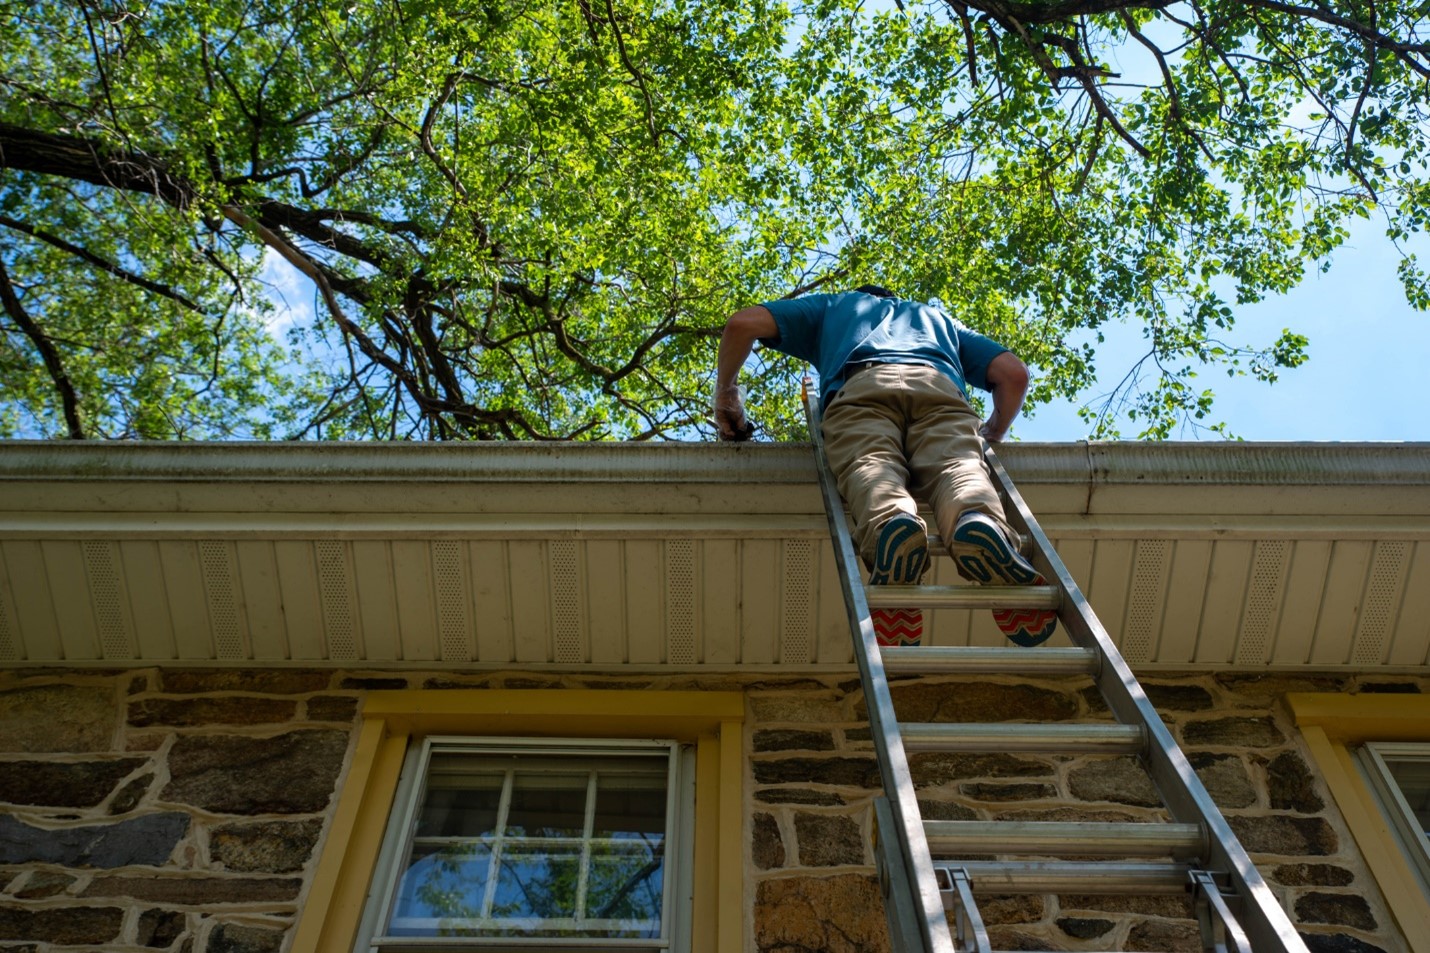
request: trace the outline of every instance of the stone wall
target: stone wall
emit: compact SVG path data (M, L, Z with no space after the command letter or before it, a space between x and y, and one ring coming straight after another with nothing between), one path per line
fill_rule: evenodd
M11 953L70 949L209 951L213 953L279 953L294 920L350 744L359 693L328 690L335 676L313 672L144 672L121 673L11 673L0 675L0 949Z
M870 802L879 784L857 681L841 677L563 677L537 674L359 673L273 670L249 671L0 671L0 953L72 953L102 949L119 953L283 953L314 868L350 750L356 716L366 691L395 688L575 688L744 690L748 699L746 778L749 950L761 953L887 953L888 941L874 876ZM1183 742L1203 778L1316 953L1398 953L1404 945L1330 798L1316 777L1279 700L1286 691L1424 691L1430 680L1201 676L1147 679L1149 693ZM1150 818L1158 815L1147 781L1131 758L917 755L912 760L926 816L944 818ZM1136 900L1061 896L997 898L982 905L999 949L1199 950L1190 909L1179 897ZM936 677L894 683L901 717L910 721L1105 718L1088 682Z
M1286 908L1313 953L1401 953L1405 943L1326 788L1312 773L1308 756L1280 699L1291 691L1426 691L1430 679L1222 675L1144 679L1144 686L1229 822ZM871 796L879 781L858 681L832 681L750 691L749 764L750 825L749 872L754 892L753 945L761 953L884 953L889 947L873 865ZM1101 756L915 754L909 759L926 819L1117 820L1140 821L1166 818L1151 783L1134 758ZM1199 935L1189 900L1173 896L1134 898L1063 895L988 898L979 904L996 950L1201 951ZM892 690L900 720L914 722L1106 720L1102 699L1088 681L944 677L894 680Z

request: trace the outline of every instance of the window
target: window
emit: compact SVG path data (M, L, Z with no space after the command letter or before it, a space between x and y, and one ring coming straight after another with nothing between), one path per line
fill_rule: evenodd
M1430 826L1430 744L1380 742L1363 744L1357 751L1359 763L1398 839L1402 852L1420 877L1422 886L1430 896L1430 840L1426 839Z
M673 898L689 893L690 818L694 799L692 750L673 741L497 739L434 737L414 746L403 772L365 924L366 950L410 949L414 942L438 948L503 949L544 939L543 947L570 943L606 950L686 949L687 907Z
M736 953L744 950L745 897L742 787L744 698L741 692L601 689L466 689L373 691L365 694L356 737L289 947L303 953L370 953L376 936L384 953L516 950L532 953L576 945L585 949ZM464 909L445 926L465 930L466 936L399 935L421 917L419 881L410 879L407 906L402 906L403 873L439 849L429 837L469 843L461 856L487 850L488 867L475 917ZM501 906L501 865L492 873L491 851L533 847L532 837L547 845L552 856L585 855L565 865L565 882L553 877L552 901L512 917ZM655 912L648 907L653 895L660 899L658 936L585 936L554 942L549 938L496 935L505 920L558 922L562 929L594 920L621 921L633 932L654 932ZM659 883L625 863L646 850L647 865L659 859ZM581 917L574 915L583 862L588 877ZM664 816L653 786L663 771ZM628 881L633 899L611 905ZM518 865L507 872L508 884L528 874ZM488 883L495 883L492 906L485 906ZM652 827L663 824L659 849Z

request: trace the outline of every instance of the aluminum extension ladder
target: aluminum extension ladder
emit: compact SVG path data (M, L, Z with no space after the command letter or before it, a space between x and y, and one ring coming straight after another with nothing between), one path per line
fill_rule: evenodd
M976 894L1192 894L1205 950L1232 953L1308 953L1305 944L1231 830L991 449L984 454L1013 527L1032 543L1029 558L1052 585L1031 587L960 586L866 587L844 507L824 453L817 390L806 380L804 402L884 791L875 801L879 873L893 949L897 953L992 953L976 902ZM1173 819L1171 823L922 821L907 757L909 751L1137 754ZM888 683L888 674L1092 675L1117 724L898 724ZM879 647L870 616L870 606L934 609L1053 608L1077 648ZM959 854L1034 857L1029 860L957 860ZM1049 861L1041 857L1109 857L1109 861Z

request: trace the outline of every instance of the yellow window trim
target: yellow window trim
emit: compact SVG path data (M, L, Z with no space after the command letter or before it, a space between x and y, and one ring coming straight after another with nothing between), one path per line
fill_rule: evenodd
M295 930L294 953L352 953L409 740L431 734L552 737L612 737L667 738L696 745L696 787L692 940L692 953L738 953L742 948L744 902L742 804L744 696L738 692L670 692L606 690L405 690L372 692L365 698L356 746L318 865Z
M1430 742L1430 696L1393 694L1350 695L1325 693L1291 693L1286 696L1291 712L1324 778L1413 953L1430 953L1430 906L1381 809L1378 800L1364 782L1350 749L1356 744L1375 741L1407 741Z

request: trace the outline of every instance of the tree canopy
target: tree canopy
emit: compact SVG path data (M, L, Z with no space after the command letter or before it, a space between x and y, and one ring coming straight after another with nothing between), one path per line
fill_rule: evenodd
M1187 419L1217 427L1208 371L1272 378L1305 359L1306 339L1291 328L1274 341L1238 341L1235 307L1287 290L1330 259L1353 217L1379 216L1404 255L1399 272L1412 305L1430 305L1430 286L1410 244L1427 221L1426 127L1430 50L1424 4L1390 0L1036 0L999 2L821 0L795 8L773 0L207 0L0 0L0 435L145 438L634 439L704 435L716 340L726 315L745 304L872 281L944 306L966 323L1005 342L1037 369L1034 400L1087 394L1104 325L1134 321L1146 336L1146 358L1086 412L1093 433L1116 434L1120 407L1139 436L1170 436ZM799 435L795 364L769 352L750 376L751 402L770 437ZM273 276L292 268L303 280L301 300L276 301Z

